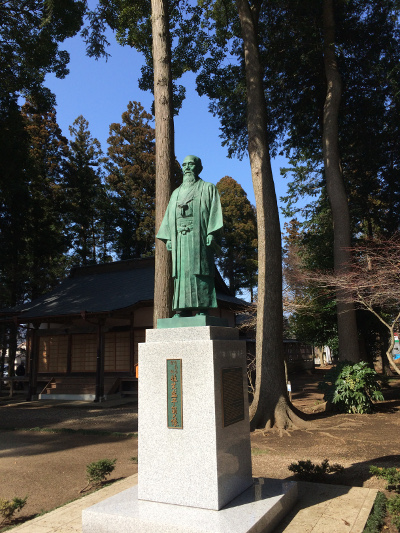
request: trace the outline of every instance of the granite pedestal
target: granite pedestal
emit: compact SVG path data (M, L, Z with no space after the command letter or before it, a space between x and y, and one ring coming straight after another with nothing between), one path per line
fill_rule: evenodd
M147 330L146 343L139 346L139 465L138 498L144 500L218 510L252 484L251 455L247 395L245 342L238 340L238 331L233 328L208 326ZM181 372L182 428L167 428L167 359L181 360ZM223 372L231 369L239 369L242 405L235 406L242 415L242 420L226 425L222 393ZM225 415L230 401L229 396L225 401Z
M83 533L122 533L126 532L151 533L242 533L264 531L268 524L275 524L296 500L297 486L272 480L253 483L248 412L245 341L239 341L237 329L217 326L200 326L146 330L146 343L139 345L139 407L138 486L83 511Z

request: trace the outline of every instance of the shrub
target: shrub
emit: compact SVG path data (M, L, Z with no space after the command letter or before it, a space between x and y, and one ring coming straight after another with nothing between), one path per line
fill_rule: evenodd
M296 463L291 463L288 468L290 471L294 472L299 479L306 481L314 481L323 480L326 474L342 472L344 469L343 465L337 464L330 465L328 459L325 459L320 465L312 463L310 460L300 461Z
M393 497L388 499L387 502L386 506L388 511L391 516L391 520L392 522L399 531L400 529L400 495L397 495Z
M2 522L11 521L15 512L20 512L25 505L27 500L27 496L24 498L20 498L16 497L12 500L0 499L0 514L2 518Z
M355 413L365 414L371 412L373 408L373 401L381 401L384 399L378 381L378 376L375 370L368 366L366 362L353 363L345 362L339 362L336 366L325 374L324 381L319 383L319 389L324 391L324 399L329 402L334 403L340 412Z
M111 474L115 468L116 459L104 459L91 463L86 466L87 478L89 484L95 485L99 484L105 480L107 476Z
M378 477L378 478L385 479L387 482L386 490L393 490L400 493L400 469L395 467L386 468L382 467L370 466L370 473Z
M386 496L382 493L378 492L372 509L364 530L363 533L379 533L383 527L386 514L386 506L387 500Z

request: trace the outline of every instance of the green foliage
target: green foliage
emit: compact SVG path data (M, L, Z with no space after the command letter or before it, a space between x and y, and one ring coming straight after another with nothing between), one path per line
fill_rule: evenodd
M337 355L338 342L337 329L336 303L333 291L323 291L319 287L305 279L303 273L324 268L333 268L333 243L332 218L327 199L325 194L324 200L308 224L293 219L285 224L283 271L285 283L285 295L287 300L288 322L289 334L295 338L319 346L329 345L333 355Z
M296 463L292 463L287 467L291 472L295 473L298 478L305 481L323 481L325 476L332 473L339 473L343 471L344 467L337 463L330 465L328 459L326 459L320 464L315 464L310 461L312 460L299 461Z
M82 25L85 8L85 2L81 0L55 0L22 2L18 0L5 0L0 3L0 102L6 100L13 95L35 96L36 100L46 106L50 103L54 103L54 99L49 90L42 85L46 74L52 72L59 78L63 78L68 73L67 66L69 59L69 54L65 51L60 51L57 44L76 34Z
M378 381L378 376L375 370L370 367L366 362L361 362L354 364L345 361L339 363L325 374L324 381L319 383L319 389L324 391L324 399L329 402L335 404L340 412L365 414L372 412L374 401L381 401L384 399Z
M372 510L368 519L365 527L362 533L379 533L383 527L386 514L386 504L387 500L386 496L382 493L378 491Z
M26 293L30 299L34 299L54 287L59 280L63 278L69 265L67 255L68 248L66 236L63 210L65 199L63 187L65 158L68 148L68 143L57 123L55 109L45 112L40 112L35 104L27 101L21 110L26 124L25 128L30 140L29 152L30 164L28 181L29 193L29 202L25 204L24 215L27 219L27 225L29 229L25 237L27 247L25 259L25 266L27 273Z
M153 255L154 251L155 231L155 131L151 125L152 115L145 111L139 102L133 101L128 103L127 109L122 115L121 123L111 123L108 141L107 157L103 159L106 172L105 180L110 192L111 210L113 215L112 228L112 243L113 251L120 260ZM176 162L172 185L173 189L181 183L181 170Z
M0 515L3 520L3 522L12 520L15 512L20 512L25 505L27 501L27 496L24 498L14 497L12 500L0 499Z
M111 474L115 468L116 459L103 459L98 461L90 463L86 466L86 468L88 483L91 484L96 485L101 483L105 480L107 476Z
M392 522L395 527L400 531L400 516L394 516L396 517L392 517Z
M115 231L113 241L114 250L120 259L126 259L143 256L151 253L154 247L155 205L155 133L153 128L150 124L153 118L138 102L129 102L127 109L122 115L122 123L112 123L109 134L107 156L104 160L107 173L106 180L111 192L112 207L115 219L114 224Z
M370 473L378 477L387 481L387 490L395 490L396 492L400 492L400 468L392 467L384 468L386 467L382 467L370 466Z
M389 514L390 514L392 523L394 524L396 528L400 531L400 495L397 495L393 497L388 499L387 502L386 507Z
M398 93L400 81L399 58L399 4L386 0L379 5L369 0L364 2L335 3L336 43L335 50L343 86L339 124L339 142L341 161L352 220L352 228L354 240L381 232L393 233L399 223L399 195L393 195L395 177L389 160L399 161L399 149L393 143L399 131L395 115L399 105ZM321 75L323 71L321 38L322 32L318 35L322 20L320 14L321 2L290 2L283 1L275 11L279 16L270 18L265 27L271 40L265 40L265 54L270 60L268 68L281 74L276 80L283 80L282 84L272 85L272 104L279 98L279 91L284 92L283 101L287 98L286 109L277 119L290 120L290 133L285 142L286 152L290 157L290 168L283 172L289 179L285 216L293 216L299 212L306 218L305 231L311 221L318 224L318 212L323 193L324 177L321 168L320 144L323 106L326 93L325 81ZM280 48L288 38L295 40L290 56L271 53L276 45ZM321 234L319 246L323 246L324 238ZM299 83L308 89L299 91ZM307 105L311 97L314 106ZM325 255L319 254L322 263ZM393 56L391 50L397 50Z
M0 258L0 307L17 305L22 302L37 297L53 287L64 275L68 264L63 207L63 172L67 147L67 141L62 135L56 120L55 109L43 113L34 102L28 102L21 108L15 103L0 108L0 155L2 162L2 170L0 178L0 247L2 251Z
M0 176L0 270L0 308L14 306L22 301L25 295L25 283L27 278L26 265L22 258L26 256L27 250L26 236L28 231L25 207L29 202L28 170L30 166L29 151L29 137L25 128L26 124L20 112L17 102L11 102L6 106L2 106L0 100L0 155L2 166Z
M71 139L67 158L64 184L66 197L66 223L67 233L71 248L70 253L76 265L84 265L111 260L108 250L108 244L111 239L109 232L110 222L107 217L109 212L109 199L102 178L101 157L102 153L99 141L91 135L88 122L82 115L76 118L70 129Z
M235 294L243 289L248 289L252 293L253 289L257 284L257 270L258 266L257 255L257 226L255 209L248 199L244 190L233 178L225 176L216 185L220 195L224 221L224 229L222 237L222 251L217 259L218 265L221 269L224 276L228 281L230 290Z
M398 515L400 516L400 495L396 495L388 500L387 507L391 514Z

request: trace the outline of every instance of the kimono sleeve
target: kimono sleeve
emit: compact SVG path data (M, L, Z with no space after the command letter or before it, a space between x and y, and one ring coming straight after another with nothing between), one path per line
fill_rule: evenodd
M169 204L166 211L158 232L156 236L156 238L166 243L166 242L171 240L172 239L172 235L169 220L170 204Z
M219 194L217 188L213 184L209 184L210 186L208 191L210 196L209 201L210 202L209 209L209 216L207 228L207 235L218 233L223 227L223 220L222 209Z

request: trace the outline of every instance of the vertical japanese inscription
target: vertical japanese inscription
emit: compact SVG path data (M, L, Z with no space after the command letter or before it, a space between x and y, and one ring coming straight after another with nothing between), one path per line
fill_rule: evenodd
M222 402L223 428L238 422L244 420L245 416L244 409L244 399L243 376L243 368L239 367L232 368L226 368L222 369Z
M182 359L167 359L167 406L168 428L179 429L183 429L182 410Z

